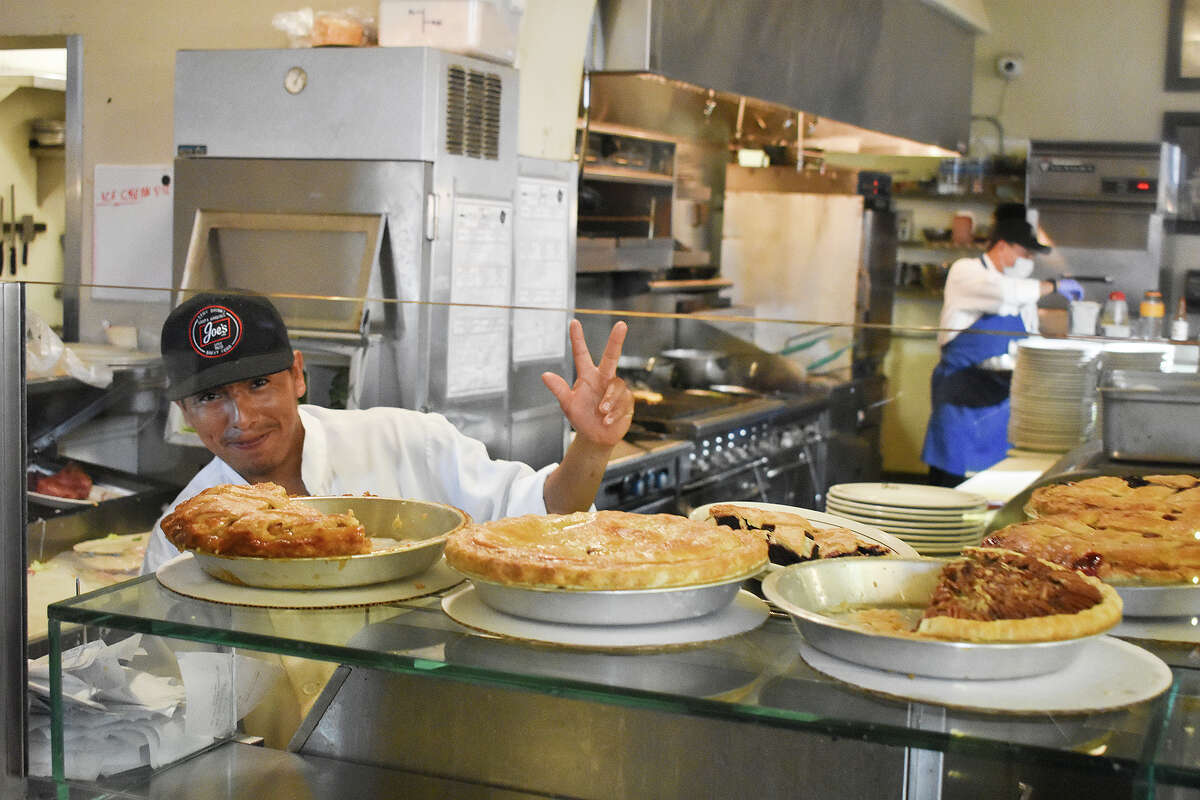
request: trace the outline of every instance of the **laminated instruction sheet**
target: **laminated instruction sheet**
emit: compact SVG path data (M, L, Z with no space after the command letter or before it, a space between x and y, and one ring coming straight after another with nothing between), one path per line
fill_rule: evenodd
M510 310L513 240L513 221L512 204L508 202L457 197L454 210L450 297L451 304L472 304L491 308L468 305L451 305L448 316L446 382L446 399L453 399L508 391Z

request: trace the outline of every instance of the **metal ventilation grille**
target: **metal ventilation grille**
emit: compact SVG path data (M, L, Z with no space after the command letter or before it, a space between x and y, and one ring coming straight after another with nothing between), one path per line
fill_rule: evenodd
M502 83L499 75L464 69L460 66L451 66L448 71L446 129L446 151L451 154L495 160L499 158L500 113Z

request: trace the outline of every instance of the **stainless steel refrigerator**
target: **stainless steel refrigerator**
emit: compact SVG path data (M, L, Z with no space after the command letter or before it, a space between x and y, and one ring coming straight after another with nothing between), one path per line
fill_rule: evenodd
M185 289L240 288L273 294L311 295L340 300L281 297L278 302L294 339L318 375L323 367L341 383L340 396L319 379L313 385L331 390L321 399L357 407L389 405L442 412L466 433L484 441L492 455L540 465L561 457L565 421L538 377L541 371L567 369L564 314L538 311L516 316L509 308L515 298L558 309L571 307L576 192L574 164L517 158L517 75L508 67L428 48L321 48L292 50L182 51L177 55L175 101L174 287ZM521 254L521 236L553 240L535 252L556 254L531 266ZM544 291L529 301L530 270ZM530 224L516 219L521 208Z

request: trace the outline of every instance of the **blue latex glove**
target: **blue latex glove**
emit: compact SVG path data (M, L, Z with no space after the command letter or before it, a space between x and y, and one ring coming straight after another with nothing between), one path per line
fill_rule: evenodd
M1066 298L1071 301L1078 301L1084 299L1084 292L1083 288L1079 282L1070 278L1060 278L1055 283L1055 290Z

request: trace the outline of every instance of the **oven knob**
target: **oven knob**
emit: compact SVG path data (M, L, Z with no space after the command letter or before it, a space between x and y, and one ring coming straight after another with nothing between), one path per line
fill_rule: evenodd
M696 471L700 473L707 472L710 467L708 460L702 457L696 457L694 465Z

